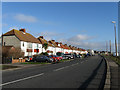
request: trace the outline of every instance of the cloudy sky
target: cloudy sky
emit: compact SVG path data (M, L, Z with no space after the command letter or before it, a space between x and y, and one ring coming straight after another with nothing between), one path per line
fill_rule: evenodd
M118 3L116 2L101 2L103 3L97 2L81 2L77 3L69 2L60 2L62 3L49 2L43 3L45 2L22 2L10 2L3 2L2 5L2 21L3 27L2 32L4 33L14 28L16 29L25 28L27 32L35 36L36 37L43 35L45 39L49 40L53 39L59 42L67 43L68 45L72 45L83 48L87 49L102 50L106 50L106 40L108 43L110 39L112 43L112 50L114 50L114 25L110 21L114 21L118 22Z

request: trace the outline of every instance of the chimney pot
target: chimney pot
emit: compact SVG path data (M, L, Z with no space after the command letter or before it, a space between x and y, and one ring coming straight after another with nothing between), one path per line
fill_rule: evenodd
M56 42L57 45L60 43Z
M21 31L25 33L26 31L26 30L21 28L19 31Z
M43 36L41 36L39 37L43 39Z
M51 40L54 41L56 40Z

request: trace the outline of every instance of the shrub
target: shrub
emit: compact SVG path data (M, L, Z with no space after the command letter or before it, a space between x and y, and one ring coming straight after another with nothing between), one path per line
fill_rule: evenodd
M43 52L39 55L48 55L48 53L47 52Z

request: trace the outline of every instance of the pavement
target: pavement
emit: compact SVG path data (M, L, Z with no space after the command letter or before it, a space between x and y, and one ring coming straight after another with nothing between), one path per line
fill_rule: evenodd
M36 66L23 69L14 70L10 71L3 71L2 76L2 84L0 84L0 87L4 88L2 89L4 90L6 88L75 88L79 89L84 88L84 89L88 88L103 89L105 80L105 75L106 67L105 60L100 56L92 56L87 58L80 60L82 59L76 59L71 61L54 64L50 64L41 66L38 65Z
M107 59L110 69L110 90L112 90L116 89L116 90L120 89L120 82L119 84L120 78L120 74L119 69L120 71L120 66L117 64L112 60L108 58Z
M14 66L19 66L16 68L11 68L3 70L2 69L3 73L5 71L9 71L21 69L27 68L35 66L41 66L50 64L52 63L42 64L26 64L16 63L10 64L12 63L8 64L2 64L5 65L9 66L7 65ZM63 61L66 62L71 61L75 59L72 59L70 60ZM2 65L1 63L0 65Z

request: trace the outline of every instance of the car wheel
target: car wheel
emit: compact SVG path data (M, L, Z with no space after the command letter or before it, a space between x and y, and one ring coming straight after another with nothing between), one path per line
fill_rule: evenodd
M44 61L47 62L48 62L48 60Z

